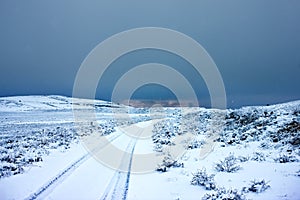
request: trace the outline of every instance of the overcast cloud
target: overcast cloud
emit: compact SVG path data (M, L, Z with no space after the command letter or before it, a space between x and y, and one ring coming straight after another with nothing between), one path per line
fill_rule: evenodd
M71 0L67 1L55 0L48 1L32 0L21 1L1 0L0 7L0 96L40 94L57 94L71 96L74 80L81 63L90 51L99 43L114 34L133 28L150 26L174 29L192 37L204 47L216 63L222 76L226 88L228 107L238 107L242 105L267 104L300 99L300 11L300 1L294 0L284 1L280 0L222 1L176 1L172 0L156 1L88 1ZM169 53L152 50L146 50L139 52L134 52L119 59L110 67L105 77L100 82L98 87L97 98L109 100L115 83L122 75L132 67L143 63L156 62L171 66L181 72L191 83L203 105L209 105L209 95L205 84L188 63L182 59ZM154 87L146 87L134 95L138 98L156 98L165 99L174 98L173 94L165 89Z

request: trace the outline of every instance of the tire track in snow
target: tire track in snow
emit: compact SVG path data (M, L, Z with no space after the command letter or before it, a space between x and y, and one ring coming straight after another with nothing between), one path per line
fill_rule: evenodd
M136 137L135 139L131 140L127 147L126 148L126 152L130 152L130 157L123 157L121 164L121 166L127 166L127 172L117 171L116 171L114 175L100 199L103 200L111 199L112 200L126 200L128 192L131 171L132 159L134 151L137 141ZM143 133L142 132L141 130L139 134Z
M91 158L91 154L89 151L88 153L84 155L70 165L65 169L51 179L45 184L42 186L35 192L25 199L28 200L33 200L38 198L42 195L43 195L47 192L51 192L54 188L66 178L71 175L73 171L74 171L79 167L86 161L90 158ZM97 147L93 150L95 151L104 147L108 144L116 139L122 135L123 134L118 134L109 141L106 145L98 147Z

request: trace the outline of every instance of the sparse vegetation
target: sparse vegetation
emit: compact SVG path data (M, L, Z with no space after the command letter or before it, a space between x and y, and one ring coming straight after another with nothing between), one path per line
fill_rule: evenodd
M5 135L1 135L0 145L1 147L0 162L1 160L0 171L0 178L6 177L24 172L24 167L25 167L31 164L43 161L42 156L49 154L50 149L59 149L64 150L70 148L70 143L77 137L74 129L68 128L57 127L52 129L43 129L40 131L24 132L24 134L20 133L14 137L5 137Z
M252 182L251 180L251 184L250 187L246 188L244 188L244 191L248 191L258 193L260 193L268 189L269 187L270 189L270 185L264 180L259 181L255 180L253 180Z
M278 155L280 156L274 159L276 162L282 163L295 162L299 160L293 155L285 154L280 154L282 155Z
M251 158L251 160L258 161L259 162L266 161L266 157L264 153L260 152L254 152Z
M171 155L171 154L168 153L164 158L162 161L162 163L158 165L156 170L160 172L165 172L169 169L167 168L174 167L184 167L184 164L182 163L177 162Z
M42 162L44 156L49 154L50 151L56 149L62 151L69 149L72 142L77 141L79 137L85 136L90 134L94 132L102 134L108 134L114 131L114 124L106 123L104 122L96 126L93 122L89 123L85 123L77 129L73 127L73 124L68 124L63 127L61 126L52 127L46 126L44 128L40 128L34 127L28 130L24 129L24 132L20 132L17 130L13 136L9 136L10 133L0 135L0 178L7 177L18 174L24 172L26 167L35 163Z
M195 149L199 148L205 144L205 141L203 140L193 140L189 143L188 143L186 148L189 149Z
M219 172L227 172L232 173L237 171L241 169L241 168L237 163L237 158L232 154L231 154L222 161L221 161L215 165L215 169Z
M216 188L216 184L214 180L214 174L208 175L205 168L201 169L203 170L199 170L195 173L193 173L193 177L191 181L191 184L194 185L204 186L206 190L214 190Z
M230 189L226 190L225 188L217 188L215 192L211 193L206 193L202 198L202 200L245 200L246 198L242 191L241 193L236 189Z

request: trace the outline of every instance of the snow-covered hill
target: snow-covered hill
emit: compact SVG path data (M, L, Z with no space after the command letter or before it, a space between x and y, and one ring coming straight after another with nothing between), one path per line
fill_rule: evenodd
M71 198L84 199L114 198L114 195L124 195L124 199L260 199L299 199L300 195L298 188L300 184L300 101L296 101L277 105L248 107L223 111L203 108L169 108L153 110L144 108L137 109L111 103L105 101L76 99L60 96L25 96L21 97L0 97L0 199L34 199L38 198L61 199ZM95 133L100 137L104 137L118 148L123 149L134 154L154 153L163 158L162 162L157 165L157 171L145 174L123 174L110 169L94 160L78 141ZM72 109L75 101L77 109L87 109L96 108L97 123L75 123ZM151 136L144 139L131 138L132 133L137 128L131 125L142 127ZM201 150L207 146L211 137L213 141L212 150L205 158L200 157ZM186 149L180 156L174 156L170 149L181 145ZM123 112L131 117L129 122L127 118L115 118L117 112ZM221 127L222 131L213 137L209 136L214 131L212 127ZM177 139L189 134L193 135L178 143ZM124 134L124 130L130 130L128 134Z
M119 105L114 104L110 102L100 100L76 99L69 97L51 95L49 96L20 96L4 97L0 97L0 112L6 112L29 111L43 111L68 110L72 109L73 102L79 103L86 109L94 107L119 107Z

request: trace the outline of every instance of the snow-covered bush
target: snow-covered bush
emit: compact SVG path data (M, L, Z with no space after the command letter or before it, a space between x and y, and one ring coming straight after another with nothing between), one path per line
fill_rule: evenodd
M170 138L169 133L165 133L163 134L158 133L154 135L153 134L152 139L154 143L158 143L162 145L172 145L171 136Z
M161 172L167 172L167 167L163 165L158 165L156 169L156 171Z
M26 129L25 128L21 131L12 132L8 129L9 133L4 132L0 137L0 178L9 176L24 172L25 167L34 163L43 161L43 156L49 154L49 149L58 149L62 151L66 149L70 148L70 143L77 138L77 134L74 128L70 127L59 127L61 126L53 127L45 127L43 128L32 125L30 128Z
M282 155L278 155L280 156L274 159L276 162L282 163L293 162L297 162L298 160L294 155L284 154L280 154Z
M156 143L155 145L154 143L154 147L153 150L157 152L163 152L163 148L162 144L158 143Z
M164 158L162 162L164 166L168 167L172 167L170 166L174 165L175 161L176 162L172 157L170 154L167 154Z
M223 135L220 139L220 141L226 143L224 144L233 145L255 141L261 141L261 148L266 149L276 144L280 147L290 144L296 147L300 146L300 124L299 119L295 118L291 118L293 110L288 111L284 112L284 111L275 113L275 112L269 109L263 109L259 108L257 109L244 108L232 111L227 114L226 119L226 125ZM282 116L285 120L281 120Z
M282 141L286 144L290 144L295 147L299 147L300 145L300 122L296 121L297 120L292 120L292 121L283 125L277 132L277 134Z
M259 152L254 152L251 158L251 160L255 161L259 161L259 162L267 160L266 159L266 158L264 154L265 153Z
M238 165L237 164L237 158L232 154L231 154L227 157L222 161L221 161L215 165L215 169L219 172L228 172L230 173L238 171L238 170L242 168Z
M257 110L253 110L255 111L239 113L234 111L228 114L226 117L227 120L230 120L230 124L234 124L233 123L237 124L242 125L242 126L247 125L254 122L255 121L259 118L258 116L258 112Z
M205 141L203 140L195 140L191 141L190 143L188 143L186 148L189 149L194 149L199 148L205 144Z
M201 169L203 170L199 170L195 173L193 173L193 177L191 181L192 186L193 185L197 185L204 186L206 190L214 190L216 188L216 184L214 180L214 174L208 175L205 168Z
M176 135L177 131L175 130L179 129L177 123L178 125L178 122L174 120L164 120L155 124L152 131L153 132L152 139L153 143L158 143L162 145L173 145L172 138L174 138L177 134Z
M251 181L251 183L250 187L246 188L244 188L242 189L246 192L249 191L253 192L258 193L262 192L268 189L269 187L270 189L270 185L268 183L270 182L266 182L264 179L260 181L255 180Z
M17 174L22 173L24 172L24 168L13 163L1 163L0 170L0 177L8 177L12 175L16 175Z
M202 198L202 200L245 200L246 198L242 191L241 193L236 189L230 189L226 190L225 188L219 188L221 189L217 189L215 192L211 193L206 193Z
M282 133L286 132L289 133L293 133L300 132L300 122L294 120L289 123L285 124L282 128L278 130L278 133Z
M293 115L298 116L300 116L300 112L299 108L297 108L293 111Z
M262 142L261 143L259 147L262 149L265 149L266 150L270 149L271 145L269 142L264 141Z
M238 156L237 159L238 161L243 162L247 162L249 159L249 157L245 156Z
M182 163L177 162L171 155L172 154L168 154L163 158L162 163L157 166L156 170L162 172L166 172L168 168L173 167L184 167L184 164Z

